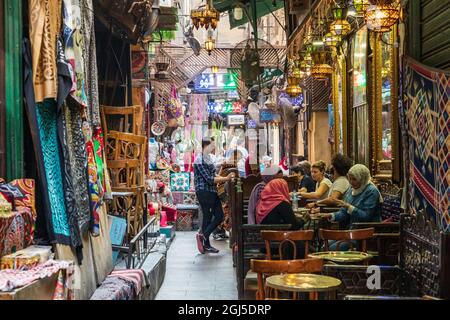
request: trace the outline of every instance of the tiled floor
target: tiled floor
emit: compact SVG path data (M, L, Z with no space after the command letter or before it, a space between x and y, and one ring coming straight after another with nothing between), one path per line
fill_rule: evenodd
M229 247L227 241L215 241L211 239L211 244L221 251L217 254L200 254L197 249L195 237L196 232L182 232L178 231L171 245L167 254L167 266L165 280L156 297L156 300L233 300L237 299L237 293L235 273L232 263L231 249Z

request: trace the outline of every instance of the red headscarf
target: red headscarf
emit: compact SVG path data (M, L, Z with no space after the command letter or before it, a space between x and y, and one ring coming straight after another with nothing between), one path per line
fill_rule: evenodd
M269 213L277 206L284 201L290 203L289 189L286 181L282 179L274 179L267 184L262 192L256 208L256 223L260 224Z

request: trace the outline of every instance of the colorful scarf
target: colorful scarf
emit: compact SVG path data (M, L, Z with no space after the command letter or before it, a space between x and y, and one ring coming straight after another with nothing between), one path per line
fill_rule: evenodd
M290 203L289 189L286 181L282 179L274 179L267 184L262 192L261 191L260 199L258 202L256 210L256 223L260 224L269 213L277 206L282 202Z

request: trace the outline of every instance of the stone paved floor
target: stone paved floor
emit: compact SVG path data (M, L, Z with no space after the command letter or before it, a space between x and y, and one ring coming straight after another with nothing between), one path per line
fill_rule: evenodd
M211 236L211 244L221 251L217 254L200 254L197 249L195 237L196 232L182 232L178 231L167 253L167 268L164 282L157 295L156 300L237 300L237 293L235 273L232 263L231 249L229 248L228 241L214 241Z

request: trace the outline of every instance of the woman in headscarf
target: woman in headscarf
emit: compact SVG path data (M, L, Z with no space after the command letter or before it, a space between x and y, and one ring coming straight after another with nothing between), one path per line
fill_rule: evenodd
M256 213L256 224L291 224L291 230L297 230L303 227L303 222L297 220L291 206L288 185L286 181L282 179L274 179L267 184L261 194L260 199L257 204Z
M282 178L283 174L280 167L276 165L272 165L264 170L261 175L263 181L257 184L253 189L249 198L248 213L248 224L256 224L256 208L262 192L267 183L276 178Z
M353 165L348 172L348 178L351 188L345 193L344 200L335 200L341 209L335 213L321 215L330 217L332 221L336 221L340 222L341 228L346 229L354 222L377 222L381 221L381 217L380 213L383 200L381 195L376 186L372 183L369 169L365 166L361 164Z

